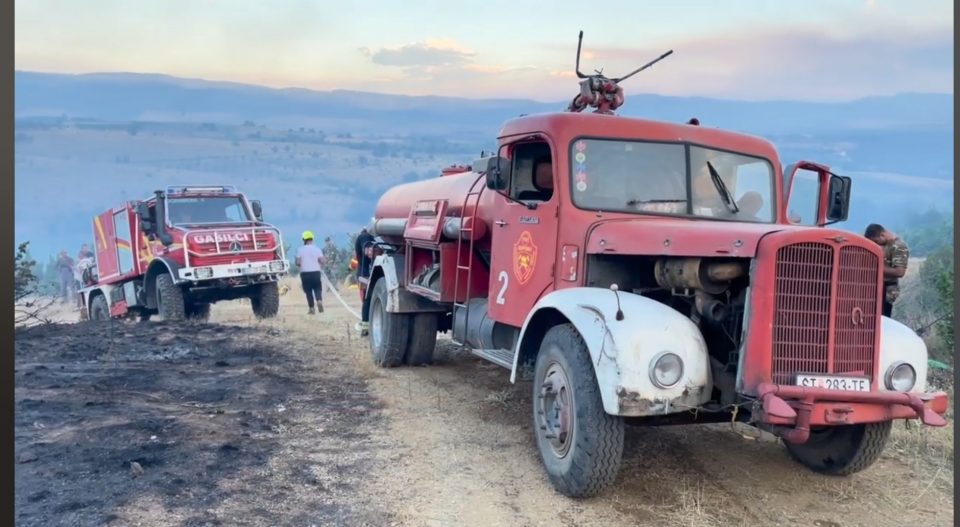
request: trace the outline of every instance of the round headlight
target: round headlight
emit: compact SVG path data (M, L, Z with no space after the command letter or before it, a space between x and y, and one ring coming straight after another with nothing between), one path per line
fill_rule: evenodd
M660 388L669 388L677 384L681 379L683 372L683 363L681 358L676 354L669 352L662 352L655 357L651 362L650 369L650 377L653 384Z
M887 371L885 377L885 384L888 389L901 392L907 392L915 386L916 380L916 373L913 367L909 364L905 362L896 362Z

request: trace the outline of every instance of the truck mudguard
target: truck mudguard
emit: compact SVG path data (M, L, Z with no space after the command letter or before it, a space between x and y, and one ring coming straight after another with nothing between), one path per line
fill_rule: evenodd
M393 313L444 312L447 308L428 299L411 293L400 286L399 277L403 272L403 257L399 255L382 254L375 257L370 274L370 284L366 291L368 299L373 293L373 285L379 280L385 280L387 299L385 306L386 312Z
M556 319L557 312L576 328L589 350L605 411L610 414L624 416L647 416L684 412L709 401L713 389L707 348L701 333L691 320L670 307L639 295L597 288L575 287L552 292L541 299L529 313L519 336L510 382L515 382L518 368L527 357L523 350L539 349L539 342L524 342L543 334L543 328L531 331L532 326ZM678 382L667 388L660 388L652 379L653 364L665 353L675 353L682 361L682 373ZM623 320L617 320L618 308L624 315Z
M884 391L890 391L885 382L886 375L894 364L905 362L913 368L917 377L915 386L910 391L916 393L924 393L926 389L926 383L928 367L928 352L924 341L911 329L905 325L893 319L883 316L881 320L880 337L880 350L878 374L878 389Z
M396 312L399 304L399 285L397 267L393 256L386 254L376 256L372 265L370 275L371 280L366 292L368 298L372 295L373 287L376 280L385 280L386 288L388 294L385 308L387 312Z

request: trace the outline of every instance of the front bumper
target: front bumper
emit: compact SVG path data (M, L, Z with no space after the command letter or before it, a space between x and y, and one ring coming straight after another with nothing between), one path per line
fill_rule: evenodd
M200 265L178 269L178 278L182 281L198 282L200 281L248 277L255 277L259 275L280 275L288 272L289 264L283 260L272 260L274 261L250 262L204 266Z
M938 427L946 426L947 422L943 416L948 409L948 395L942 392L920 394L886 391L860 392L830 390L789 385L759 384L754 417L761 424L776 427L793 427L780 434L786 440L796 443L804 443L809 436L810 426L833 426L887 421L898 419L919 419L926 425Z

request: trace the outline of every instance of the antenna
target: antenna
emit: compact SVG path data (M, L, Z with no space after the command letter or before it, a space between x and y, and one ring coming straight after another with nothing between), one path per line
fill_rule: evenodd
M618 83L629 78L638 73L644 70L670 55L673 53L673 49L668 51L652 61L637 69L623 77L613 80Z
M650 67L673 53L673 49L668 51L657 58L622 77L609 78L603 75L602 69L598 70L592 75L585 75L580 70L580 61L582 46L583 31L579 31L575 70L576 74L580 81L580 94L574 97L566 111L578 113L589 106L597 109L593 113L606 114L613 114L616 109L623 105L624 99L623 91L619 83Z
M586 78L587 76L580 72L580 62L581 50L583 35L582 29L579 33L577 50L575 71L578 78Z

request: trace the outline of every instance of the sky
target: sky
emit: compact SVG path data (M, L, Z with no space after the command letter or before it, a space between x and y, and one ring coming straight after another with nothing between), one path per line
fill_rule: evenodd
M478 98L521 98L551 101L570 99L577 91L574 67L578 31L585 31L581 70L601 69L609 76L622 75L672 49L672 56L623 83L626 92L748 100L836 101L906 92L953 93L953 0L727 0L721 1L647 0L591 2L532 0L392 1L336 0L15 0L15 57L17 70L69 73L114 72L158 73L201 79L324 90L345 89L412 95L439 95Z

